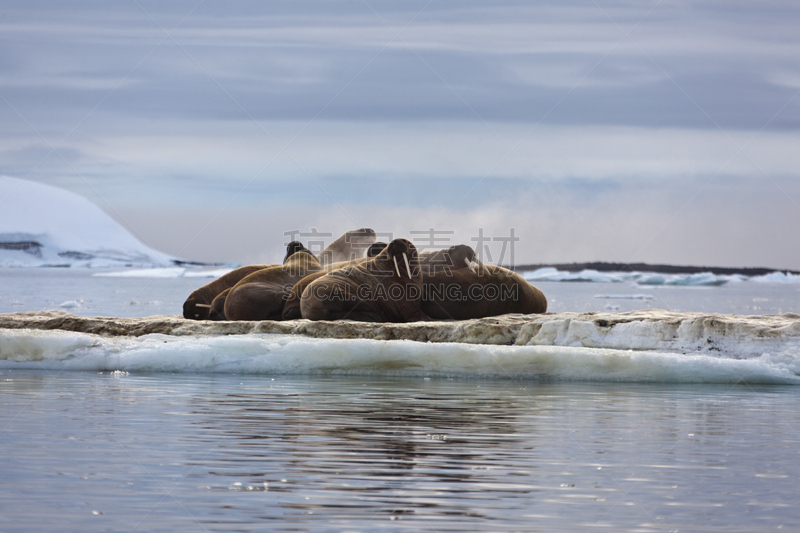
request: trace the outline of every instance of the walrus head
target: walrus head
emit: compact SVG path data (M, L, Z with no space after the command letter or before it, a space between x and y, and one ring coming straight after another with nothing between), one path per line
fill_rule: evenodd
M364 257L364 253L377 239L377 234L372 228L361 228L354 230L348 231L331 243L321 252L319 257L320 263L325 265L343 261L347 261L359 258Z
M283 262L284 263L293 255L298 252L304 251L308 253L316 258L313 253L308 250L303 244L298 241L293 241L288 244L287 248L287 252Z
M467 245L462 244L452 246L448 248L432 252L423 252L420 256L420 262L424 275L431 276L441 272L448 273L453 270L468 268L474 273L476 273L476 266L480 265L473 248Z
M367 251L366 257L370 258L375 257L380 254L387 245L387 243L381 242L376 242L369 247Z
M385 247L375 259L377 261L388 262L390 267L389 270L396 274L398 278L403 278L414 279L414 274L421 276L419 268L419 259L416 247L406 239L400 238L394 240Z

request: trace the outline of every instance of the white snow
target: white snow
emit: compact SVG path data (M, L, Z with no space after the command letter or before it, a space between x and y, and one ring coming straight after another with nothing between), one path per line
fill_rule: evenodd
M97 206L85 198L69 191L28 180L0 176L0 266L28 267L49 266L113 267L128 266L161 266L170 264L173 258L143 244Z

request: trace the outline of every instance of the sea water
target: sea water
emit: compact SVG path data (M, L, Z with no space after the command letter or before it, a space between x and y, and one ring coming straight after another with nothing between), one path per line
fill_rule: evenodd
M174 343L183 363L167 368L150 361L138 367L73 369L70 363L82 360L73 346L60 363L6 360L0 371L0 531L368 531L376 529L403 531L800 531L800 509L796 504L800 480L800 387L733 380L720 384L702 383L719 371L712 360L691 370L699 359L668 359L679 371L660 374L656 383L610 380L595 383L587 372L547 378L427 375L382 376L363 368L365 375L325 376L307 372L284 373L267 366L250 375L237 364L193 368L191 340L147 336L141 339L96 339L124 356L142 348L124 343ZM59 309L87 316L138 316L178 313L187 294L210 279L180 276L120 277L73 269L7 269L0 273L0 312ZM701 287L681 286L644 287L633 284L537 282L550 299L552 311L626 310L657 307L671 310L749 314L798 312L798 285L743 282ZM231 338L232 345L205 337L195 340L197 359L225 359L245 341ZM332 350L331 340L299 346L311 352ZM592 357L591 349L570 348L573 362ZM662 357L648 352L633 352L633 356ZM699 375L701 382L689 383L688 374Z
M0 270L0 314L27 310L60 309L83 316L137 317L162 314L182 314L182 302L195 289L213 280L213 276L229 270L220 268L190 269L177 267L161 269L106 270L71 268L7 268ZM778 314L788 312L800 312L800 276L793 276L787 284L752 281L732 281L719 285L663 285L641 284L631 281L602 283L582 282L533 281L548 297L548 312L626 311L653 308L684 312L751 314ZM712 281L729 279L721 275Z
M185 374L149 374L5 371L0 376L0 422L4 452L0 456L0 531L474 531L717 531L722 532L797 531L800 526L797 492L800 473L800 397L795 386L661 385L465 381L441 379L320 378Z

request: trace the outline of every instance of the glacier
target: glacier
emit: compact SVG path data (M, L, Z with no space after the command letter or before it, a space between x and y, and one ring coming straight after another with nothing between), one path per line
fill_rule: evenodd
M50 266L89 267L93 268L129 266L150 267L175 265L182 261L145 245L98 207L85 198L69 191L35 182L0 175L0 267L37 267Z

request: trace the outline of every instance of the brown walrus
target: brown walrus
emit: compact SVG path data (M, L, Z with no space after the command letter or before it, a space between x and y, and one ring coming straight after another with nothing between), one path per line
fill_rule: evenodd
M287 248L287 257L283 265L262 269L243 278L228 293L224 303L224 316L226 320L280 320L285 301L294 284L308 274L322 269L316 257L297 241L293 241Z
M315 280L333 270L347 266L355 262L359 262L377 256L388 244L381 242L376 242L369 247L367 251L367 257L350 261L334 263L323 270L307 275L296 283L290 292L284 305L282 316L282 320L290 320L302 318L300 306L300 299L303 292L308 285Z
M232 288L232 287L226 289L214 298L210 306L208 317L208 320L221 321L226 320L224 313L224 305L228 294Z
M420 254L420 265L422 269L424 278L464 268L470 268L474 273L476 264L475 257L475 252L470 246L461 244L449 247L449 248L431 252L424 252Z
M188 319L204 320L209 318L209 314L212 302L221 292L231 288L248 275L262 269L280 265L268 264L257 264L240 267L223 275L211 282L197 289L190 294L183 305L183 316Z
M303 292L300 302L302 317L312 320L352 320L374 322L409 322L429 319L421 310L422 276L416 247L407 239L394 239L376 257L329 272L308 284Z
M221 321L226 320L224 313L224 307L227 296L232 287L229 287L221 292L213 299L209 308L207 320ZM301 251L304 248L302 244L296 241L292 241L287 247L287 252L284 258L284 264L291 255L297 251ZM279 266L277 265L268 265L271 266Z
M321 265L326 266L339 262L348 261L364 257L367 250L377 239L377 235L375 231L370 228L361 228L356 230L351 230L345 233L328 245L323 251L319 253L318 259Z
M546 312L547 300L543 293L517 273L502 267L479 264L475 271L469 268L453 268L449 272L445 269L424 277L422 311L435 319L454 319L459 320L488 317L511 313L529 314Z
M220 294L231 288L248 275L265 268L279 266L275 264L257 264L240 267L193 291L183 305L183 316L188 319L206 320L204 319L224 320L224 305L225 297ZM334 261L341 261L358 257L363 257L365 249L376 240L376 233L371 228L363 228L346 232L324 249L321 255ZM284 263L291 254L288 248ZM215 303L217 297L223 298ZM301 244L294 240L293 243Z

